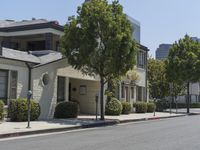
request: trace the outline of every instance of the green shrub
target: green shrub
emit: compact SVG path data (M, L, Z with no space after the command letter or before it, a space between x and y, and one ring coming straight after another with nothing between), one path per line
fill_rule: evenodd
M156 103L156 111L161 112L163 112L165 109L169 108L169 103L164 99L160 100L157 100Z
M11 121L18 121L16 122L27 121L28 119L27 115L28 109L28 103L27 99L22 99L20 98L16 100L11 100L9 104L8 113ZM37 120L40 114L40 108L39 103L38 103L33 100L31 100L31 118L30 116L31 121Z
M105 110L106 115L120 115L122 112L122 105L120 101L115 98L112 98L106 103Z
M153 103L147 103L147 112L154 112L155 108L155 104Z
M0 101L0 120L3 120L4 116L4 103L1 99Z
M191 108L200 108L200 103L193 103L189 106L191 106Z
M131 104L128 102L123 102L121 103L122 105L122 114L130 114L131 110Z
M147 103L143 102L137 102L132 105L135 107L135 112L138 113L146 113L147 111Z
M187 108L187 104L185 103L177 103L177 108ZM191 103L190 106L190 108L200 108L200 103ZM176 103L172 103L172 108L176 108Z
M71 101L67 102L61 102L57 104L54 115L55 118L76 118L78 115L78 104L76 102L72 102Z

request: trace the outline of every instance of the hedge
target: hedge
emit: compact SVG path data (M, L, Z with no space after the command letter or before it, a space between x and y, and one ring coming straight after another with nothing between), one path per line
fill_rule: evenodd
M138 113L146 113L147 111L147 103L143 102L137 102L133 104L133 107L135 107L135 112Z
M4 118L4 103L1 99L0 101L0 120L3 120Z
M28 103L27 99L22 99L20 98L16 100L11 100L9 104L8 111L8 116L9 116L11 121L15 121L20 122L29 120L28 119L27 115L28 109ZM35 102L34 100L30 100L31 102L31 115L30 120L33 121L38 119L40 114L40 108L39 103Z
M157 100L156 103L156 111L161 112L162 112L166 109L169 108L169 104L166 100L162 99L164 100Z
M128 102L123 102L121 103L122 105L122 114L130 114L131 112L131 104Z
M147 112L154 112L155 108L156 107L154 103L147 103Z
M108 115L120 115L122 112L122 106L121 102L117 99L113 97L106 103L105 110L105 114Z
M54 115L55 118L76 118L78 115L78 103L70 101L68 102L61 102L57 104Z

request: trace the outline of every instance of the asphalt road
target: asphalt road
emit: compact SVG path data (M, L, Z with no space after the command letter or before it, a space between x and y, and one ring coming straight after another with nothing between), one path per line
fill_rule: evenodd
M0 150L200 150L200 116L189 116L187 117L183 117L170 119L149 121L144 122L127 124L108 127L102 127L94 129L66 133L33 137L29 137L21 139L9 140L0 142Z

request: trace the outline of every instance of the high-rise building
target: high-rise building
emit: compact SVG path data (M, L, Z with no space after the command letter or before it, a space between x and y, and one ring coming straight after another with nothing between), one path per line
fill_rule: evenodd
M169 49L170 49L172 45L170 44L160 44L156 51L156 59L161 60L166 59L167 58L169 53Z
M140 28L141 30L140 26L140 22L133 18L129 16L127 16L133 27L133 37L139 44L140 42L140 37L141 39L140 34Z

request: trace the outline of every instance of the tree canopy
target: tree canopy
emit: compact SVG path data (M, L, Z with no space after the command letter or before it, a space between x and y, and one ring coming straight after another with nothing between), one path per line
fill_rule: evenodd
M187 35L185 35L185 37L177 42L177 41L173 44L169 52L168 59L169 60L168 67L170 71L168 72L170 77L169 80L173 80L176 79L177 81L184 82L196 82L200 80L200 45L198 41L195 41Z
M199 42L194 40L190 37L187 35L185 35L185 37L181 39L177 42L177 41L173 44L170 50L168 57L168 76L170 81L175 81L179 83L186 83L187 85L187 111L189 114L189 102L190 104L189 95L190 95L189 90L189 84L192 83L200 81L200 44Z
M169 85L166 78L166 69L165 62L160 60L156 60L152 58L149 58L148 61L148 73L149 91L150 95L152 98L161 99L167 97L165 96L169 96Z
M104 89L103 85L112 78L117 78L126 74L129 69L132 69L135 63L135 57L137 50L137 45L133 38L132 39L133 28L130 21L127 18L126 14L123 13L123 7L116 0L109 4L107 0L90 0L90 1L83 3L83 5L78 8L77 12L77 16L69 17L69 23L65 27L65 33L62 39L63 52L67 57L71 65L76 69L81 70L84 74L98 76L100 77L101 89L101 118L104 119L103 112L104 114L103 105L103 93Z

